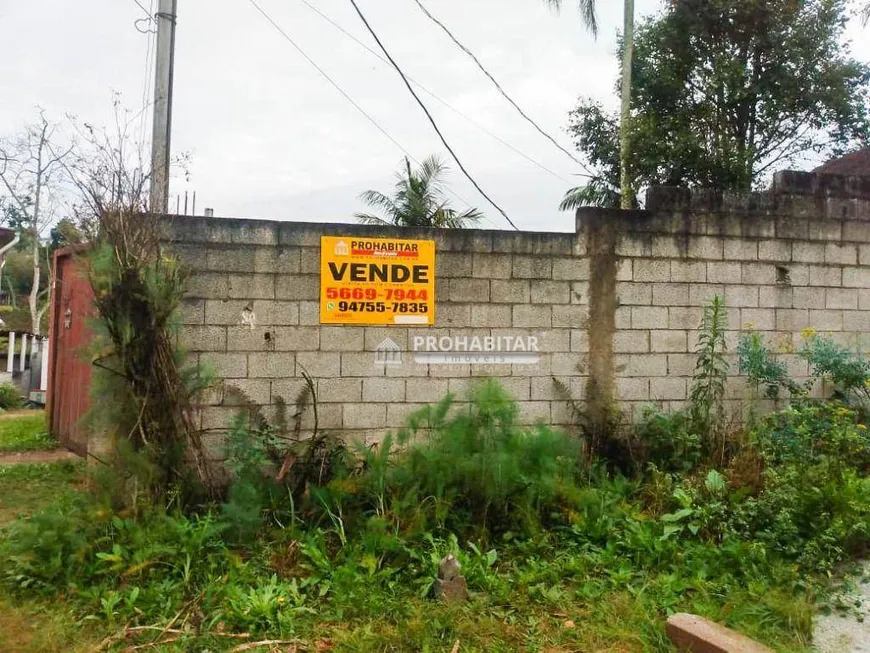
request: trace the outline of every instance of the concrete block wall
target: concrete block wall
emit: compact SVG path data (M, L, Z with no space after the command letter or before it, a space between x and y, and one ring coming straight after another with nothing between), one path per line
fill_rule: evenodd
M807 365L793 353L807 327L830 333L843 342L867 348L870 337L870 179L788 172L777 175L771 192L731 196L669 188L650 189L646 211L579 210L576 233L526 233L472 230L449 231L186 217L168 218L168 241L193 272L183 307L181 342L194 361L210 367L224 382L200 408L201 428L217 434L226 429L240 401L234 387L269 414L280 397L291 405L303 385L302 370L306 370L316 382L320 428L342 431L346 436L372 440L401 425L411 412L450 393L464 400L469 385L486 376L498 377L519 403L524 422L571 423L570 409L553 380L557 379L594 413L615 402L633 413L653 401L676 407L688 398L703 307L714 295L722 296L728 311L728 342L733 373L737 372L735 349L741 331L751 328L763 333L799 380L808 374ZM322 235L419 238L436 240L436 326L428 328L319 325L320 239ZM415 335L521 335L538 336L542 358L536 365L440 365L415 363L409 349ZM405 352L400 366L376 366L375 351L388 336ZM728 395L735 400L745 395L745 379L733 378ZM310 410L301 426L311 429Z
M303 369L314 379L317 391L319 427L370 441L382 438L388 429L401 427L410 413L451 393L462 403L471 384L486 377L497 377L519 404L523 423L569 424L570 408L552 380L557 377L579 401L585 393L585 357L589 346L584 322L587 310L589 269L583 234L418 230L373 227L180 217L168 221L171 247L192 270L181 314L183 324L179 341L190 357L223 379L223 386L210 393L200 411L200 425L206 431L219 433L227 428L242 399L236 388L270 415L281 397L291 407L304 384ZM319 325L320 239L322 235L417 238L436 240L436 323L433 328ZM452 365L416 363L410 350L414 336L537 336L541 351L537 365ZM376 349L388 336L403 350L402 365L386 366L376 364ZM306 411L301 428L312 429L311 410Z

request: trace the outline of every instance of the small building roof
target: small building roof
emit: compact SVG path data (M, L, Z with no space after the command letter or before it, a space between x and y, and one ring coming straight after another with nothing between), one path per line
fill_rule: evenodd
M814 173L835 174L849 176L870 176L870 147L866 147L841 157L830 160L813 170Z

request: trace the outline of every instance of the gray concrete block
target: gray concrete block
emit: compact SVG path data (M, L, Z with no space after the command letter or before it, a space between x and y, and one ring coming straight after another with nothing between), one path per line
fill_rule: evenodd
M296 376L296 362L294 353L280 352L273 352L259 352L248 354L248 376L251 378L280 378Z

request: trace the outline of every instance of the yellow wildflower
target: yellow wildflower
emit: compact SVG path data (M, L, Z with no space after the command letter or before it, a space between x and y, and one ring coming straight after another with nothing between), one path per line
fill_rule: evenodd
M811 327L807 327L802 330L801 334L804 339L809 339L816 335L817 333L816 329Z

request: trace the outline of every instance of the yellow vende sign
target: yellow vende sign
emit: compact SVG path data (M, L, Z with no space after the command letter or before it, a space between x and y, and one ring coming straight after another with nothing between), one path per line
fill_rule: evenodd
M434 325L435 313L435 241L416 240L321 236L320 322L326 324L412 325Z

